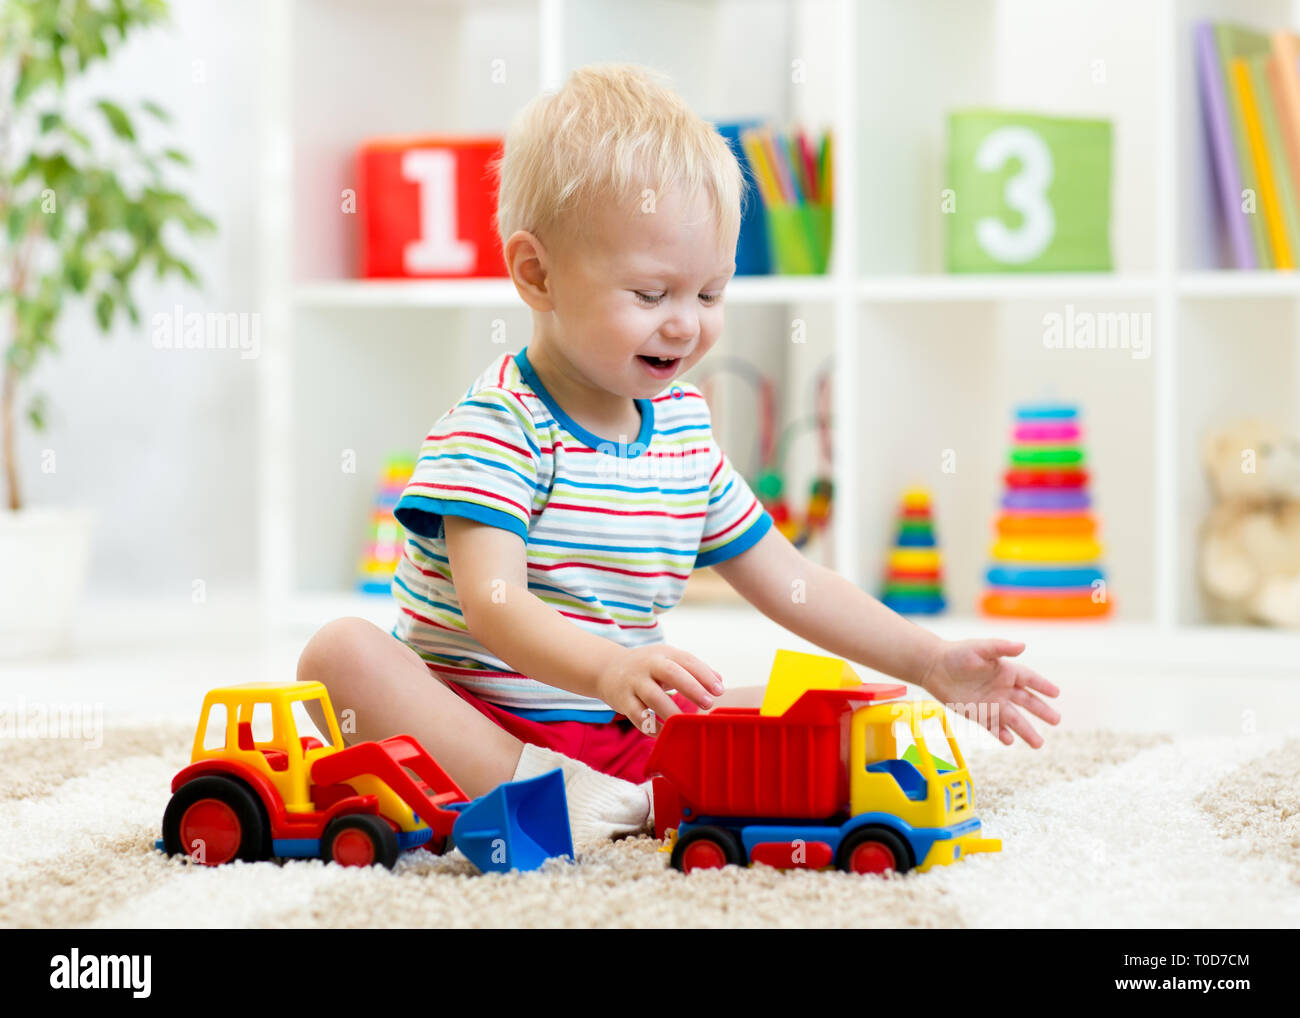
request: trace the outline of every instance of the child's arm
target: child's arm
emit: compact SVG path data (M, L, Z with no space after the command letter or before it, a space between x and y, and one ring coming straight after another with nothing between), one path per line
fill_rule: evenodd
M1056 696L1060 690L1026 666L1002 658L1019 654L1025 645L1002 640L946 641L907 620L834 571L809 561L774 527L749 549L713 567L727 582L767 617L831 654L919 686L954 709L966 704L984 703L988 709L976 713L980 721L1009 745L1015 732L1037 749L1043 741L1016 707L1022 707L1051 724L1059 723L1060 715L1033 693Z
M647 707L663 718L679 711L660 686L666 683L705 709L712 704L712 695L722 691L715 672L698 658L685 651L662 644L634 650L580 628L528 590L526 549L514 532L450 514L444 518L445 536L456 592L467 627L476 640L519 673L546 684L605 701L617 711L639 721Z

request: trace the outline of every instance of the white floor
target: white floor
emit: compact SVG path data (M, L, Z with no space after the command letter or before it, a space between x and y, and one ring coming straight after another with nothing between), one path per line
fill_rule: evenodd
M217 685L245 682L292 681L299 653L314 628L313 623L276 629L262 624L253 601L204 605L121 601L89 605L68 650L60 657L37 661L0 661L0 706L22 703L93 704L107 720L160 719L194 721L204 692ZM1207 735L1300 734L1300 666L1287 672L1233 665L1220 653L1202 665L1153 661L1150 655L1080 663L1077 638L1066 640L1048 629L1041 640L1029 637L1024 659L1063 690L1056 704L1063 716L1062 727ZM753 610L681 605L664 621L669 642L692 651L722 673L728 685L762 685L778 648L819 651ZM992 623L936 623L945 636L1010 635ZM391 622L385 605L378 601L368 615L378 623ZM877 677L859 666L863 679Z

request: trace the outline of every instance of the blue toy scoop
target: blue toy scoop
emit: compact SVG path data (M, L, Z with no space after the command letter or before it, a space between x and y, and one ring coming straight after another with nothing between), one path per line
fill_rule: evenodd
M511 870L536 870L550 857L574 855L562 771L558 768L535 778L501 784L491 792L461 807L451 833L455 845L481 872L503 872Z

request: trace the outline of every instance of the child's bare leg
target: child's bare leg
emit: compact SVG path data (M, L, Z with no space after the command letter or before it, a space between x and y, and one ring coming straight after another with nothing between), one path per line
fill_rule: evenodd
M299 681L321 681L327 689L336 715L351 710L347 744L377 740L401 733L413 735L469 797L478 797L514 777L523 744L445 686L410 647L362 618L342 618L326 624L309 641L300 658L297 675ZM308 704L308 712L323 734L329 730L317 705Z

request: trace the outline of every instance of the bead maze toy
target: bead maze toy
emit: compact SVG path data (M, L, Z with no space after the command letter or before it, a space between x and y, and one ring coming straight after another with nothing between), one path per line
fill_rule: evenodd
M418 847L440 854L453 842L481 872L538 869L547 858L573 855L562 772L558 769L532 779L502 784L486 795L471 801L414 738L406 734L345 747L325 686L318 682L252 684L213 689L205 695L189 765L174 776L157 849L214 867L237 859L250 862L274 858L318 858L347 866L394 865L400 852ZM328 723L329 745L312 736L300 736L293 708L315 703ZM270 738L258 742L253 733L254 715L271 721Z
M828 536L833 501L831 427L831 372L829 363L818 372L814 382L814 412L791 422L783 429L768 467L758 475L754 491L772 517L775 525L794 546L806 552L813 539ZM787 500L783 472L789 453L789 442L800 433L815 428L818 438L817 470L810 484L806 508L801 512L792 510Z
M946 605L942 585L942 555L937 546L932 520L930 493L922 488L912 488L903 493L894 548L889 556L881 602L899 614L936 614L945 610Z
M1001 841L982 837L969 773L942 706L934 701L901 701L904 685L861 683L849 665L839 659L778 649L761 708L718 708L708 713L678 714L666 719L646 766L652 777L656 836L664 839L672 866L683 872L760 862L779 868L838 869L853 873L920 872L983 852L1000 852ZM931 754L924 729L939 726L952 762Z
M980 604L985 615L1036 618L1096 618L1108 615L1112 608L1100 562L1103 550L1096 538L1097 524L1091 512L1091 499L1087 489L1089 479L1077 407L1043 403L1018 408L1000 513L996 522L998 536L991 548L992 563L986 575L989 587Z
M807 552L813 540L828 537L833 499L831 429L831 364L821 366L813 381L814 412L790 422L777 433L778 408L775 384L746 360L736 357L722 357L700 380L700 390L710 406L716 406L715 381L719 374L728 372L744 379L753 387L758 400L757 423L757 449L754 468L745 474L764 509L771 515L775 526L795 547ZM818 455L816 472L810 484L806 507L801 511L791 506L784 474L791 441L804 431L814 429L818 435Z

